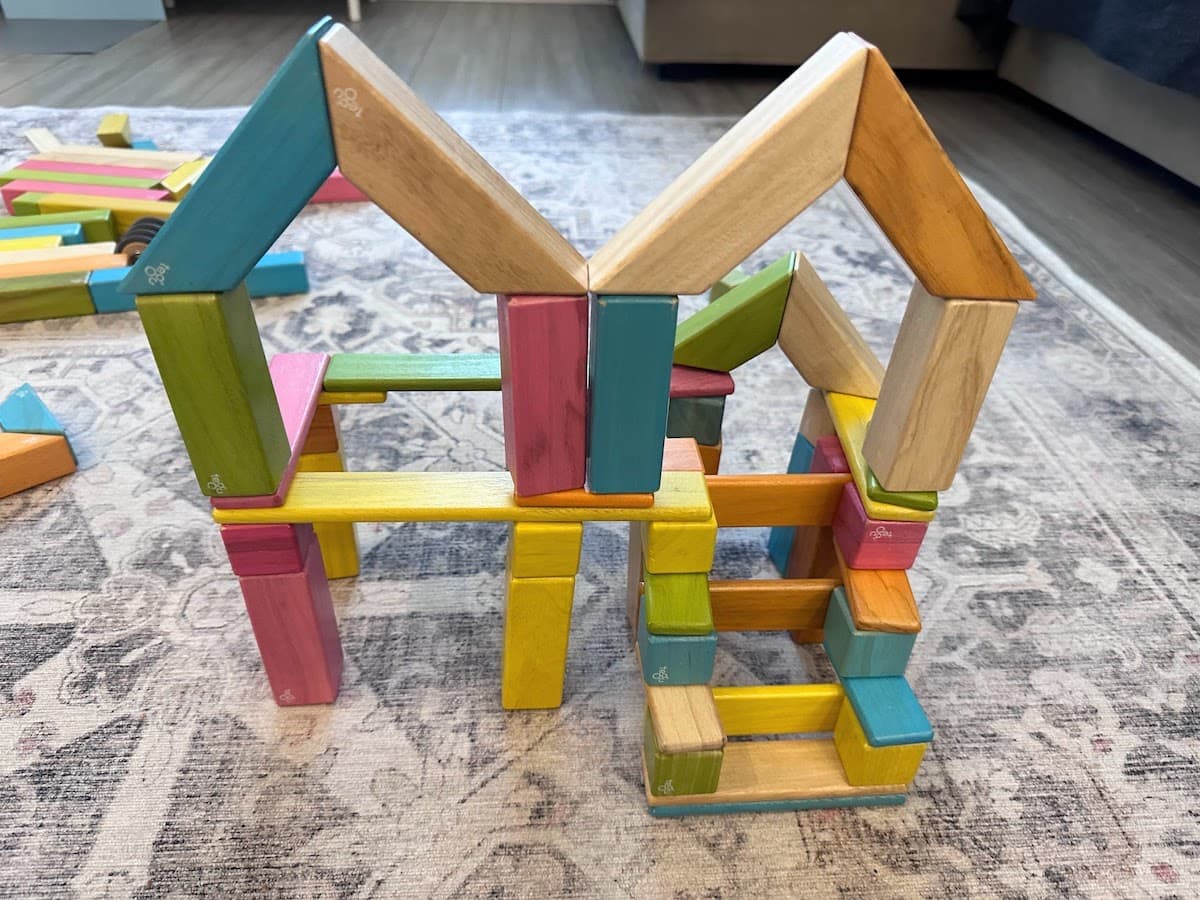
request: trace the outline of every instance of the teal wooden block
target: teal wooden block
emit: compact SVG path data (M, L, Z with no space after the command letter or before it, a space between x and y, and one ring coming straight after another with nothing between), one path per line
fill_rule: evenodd
M770 531L768 541L768 551L770 559L781 576L785 576L796 531L796 527L784 526L773 526ZM787 469L787 474L802 474L810 471L814 448L803 434L798 432L792 450Z
M131 149L142 150L148 150L155 151L159 149L156 143L152 139L139 138L131 140Z
M60 224L40 225L19 228L11 228L0 232L0 239L5 240L32 237L55 236L61 237L64 245L78 244L83 242L84 238L82 225L78 223L64 223Z
M905 794L883 794L879 795L831 798L713 803L678 804L649 806L650 815L660 818L676 818L694 815L714 815L744 813L788 812L835 808L847 808L903 805L907 798Z
M844 590L840 585L833 592L824 624L824 648L839 678L897 676L903 675L912 652L917 635L859 630L855 628Z
M121 292L139 295L229 291L238 286L333 170L335 157L318 51L318 39L333 25L332 19L324 17L306 33L121 284Z
M653 634L648 630L646 604L644 598L639 611L638 644L644 681L651 685L672 685L707 684L711 681L715 660L717 637L715 631L707 635L663 635Z
M932 726L904 676L895 677L849 678L842 679L842 684L869 744L873 747L882 747L912 744L929 743L933 737Z
M29 384L25 383L16 388L0 405L0 428L7 432L66 436L65 429Z
M595 493L642 493L655 491L660 487L663 447L665 438L678 298L673 296L600 296L591 298L590 390L588 488Z
M721 443L722 425L725 402L725 396L707 397L672 398L669 403L667 425L667 437L693 437L699 444L712 446Z

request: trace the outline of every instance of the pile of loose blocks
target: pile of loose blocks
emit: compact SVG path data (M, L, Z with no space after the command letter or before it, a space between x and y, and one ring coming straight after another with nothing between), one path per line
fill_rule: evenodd
M657 815L901 803L933 732L904 674L921 623L906 574L962 455L1019 305L1033 290L876 48L849 34L837 35L587 261L493 168L348 30L325 19L307 33L120 286L136 303L200 486L209 497L242 590L275 699L282 704L331 703L338 693L343 658L327 580L357 572L354 522L503 520L512 523L501 669L501 704L511 710L561 705L574 585L585 521L630 522L627 608L645 686L644 760L649 808ZM334 167L477 291L498 294L499 356L291 353L266 361L244 284L251 268ZM850 184L917 275L890 364L885 370L802 254L793 253L750 276L734 268L842 177ZM384 402L390 391L499 389L502 394L507 472L348 472L336 414L339 404ZM718 475L724 405L735 388L731 371L778 344L811 388L785 475ZM839 683L711 687L718 631L787 630L798 643L824 646ZM769 552L783 579L725 582L710 577L719 528L771 526ZM677 326L678 296L711 290L709 305ZM218 235L205 232L236 206L240 217Z
M30 384L23 384L9 394L0 404L0 498L46 483L76 471L77 464L76 455L68 440L65 429Z

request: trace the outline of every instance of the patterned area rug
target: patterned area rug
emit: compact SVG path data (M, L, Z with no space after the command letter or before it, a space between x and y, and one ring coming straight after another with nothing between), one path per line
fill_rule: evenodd
M912 575L925 625L908 673L937 733L905 807L657 821L646 814L639 760L642 696L623 616L624 526L589 525L577 590L564 707L556 712L502 713L498 685L506 528L495 525L359 525L363 576L334 584L347 661L342 696L333 707L280 709L273 706L238 590L186 459L136 313L0 327L0 392L30 380L67 424L81 461L78 474L0 503L0 895L19 897L313 896L326 897L1166 896L1200 894L1200 635L1196 605L1200 523L1187 496L1200 486L1200 376L1074 277L1003 209L986 202L1042 297L1024 308L973 440ZM255 301L267 351L495 351L495 298L476 296L380 212L365 204L307 209L278 243L308 252L312 295ZM478 114L451 119L585 253L594 250L730 124L726 120ZM426 394L348 411L343 428L353 468L406 470L499 469L503 462L499 396ZM753 258L755 268L796 247L807 254L882 356L895 336L911 277L847 191L833 190ZM806 391L776 350L740 370L727 413L725 471L783 471ZM785 634L722 636L716 680L726 685L831 679L821 652L797 651ZM167 148L215 149L237 120L236 111L145 110L134 116L136 130ZM0 114L5 164L24 152L21 130L46 125L63 137L87 141L101 113L21 109ZM722 533L716 572L725 577L767 576L764 529Z

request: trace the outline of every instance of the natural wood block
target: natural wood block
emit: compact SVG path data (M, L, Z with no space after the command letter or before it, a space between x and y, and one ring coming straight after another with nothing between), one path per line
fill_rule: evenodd
M39 213L56 213L86 210L109 210L113 218L114 226L118 232L123 233L138 219L150 216L166 219L172 215L176 206L174 202L163 200L147 199L108 195L98 196L82 193L77 189L84 186L73 186L72 192L54 192L38 193L36 204ZM128 189L105 189L123 191ZM160 239L156 235L155 244Z
M98 255L114 255L116 243L110 242L82 244L14 250L0 255L0 274L25 263L32 263L59 260L79 260Z
M703 452L692 438L669 438L665 440L662 468L664 472L671 471L685 471L702 473L706 470L703 458Z
M27 434L0 432L0 497L5 497L69 474L76 470L75 459L65 437L51 434Z
M75 210L70 212L47 214L39 214L16 217L0 217L0 236L12 229L24 229L30 227L77 224L81 226L84 241L91 242L114 241L116 236L111 212L107 210ZM63 243L77 243L71 240Z
M61 144L50 149L40 150L30 158L36 160L98 164L118 166L174 168L198 157L198 153L187 151L164 151L84 145Z
M845 174L848 182L921 282L938 296L985 299L1034 299L1035 292L878 49L871 47L868 52Z
M866 739L849 703L844 702L834 730L834 740L848 783L858 786L871 786L911 782L915 778L928 745L923 743L883 747L872 747Z
M863 442L863 454L884 487L890 490L944 490L951 485L1015 318L1019 304L1013 301L947 300L931 294L918 282L914 285L875 411Z
M725 744L725 737L712 696L712 689L704 685L691 685L658 687L647 685L645 689L647 709L658 749L664 753L679 753L721 749Z
M33 128L25 131L24 135L29 142L39 151L50 150L62 146L60 141L52 132L45 128Z
M756 579L740 581L710 581L708 587L713 625L717 631L749 631L810 630L823 628L830 595L839 582L835 579Z
M86 276L88 272L104 269L123 268L127 266L128 260L124 254L107 253L102 251L89 255L54 256L18 263L0 262L0 280L22 279L38 276L69 274ZM92 247L97 245L84 244L54 249L63 250ZM42 253L50 251L21 251L19 252Z
M577 489L525 496L514 494L513 499L518 506L539 507L608 508L634 508L645 509L654 506L654 493L620 494L594 494L582 488Z
M586 261L494 168L426 104L349 30L337 24L320 39L321 56L338 164L343 174L473 288L481 293L578 295L588 292Z
M836 428L827 406L823 392L813 387L808 393L800 424L799 433L815 446L818 440L822 437L830 435L836 435Z
M101 144L109 147L130 148L132 139L130 118L128 114L107 114L102 118L97 130L96 135Z
M360 565L359 552L353 522L320 522L313 525L315 535L318 541L327 577L332 580L359 575ZM344 462L340 451L318 454L302 454L298 459L297 472L344 472Z
M83 233L81 225L77 223L58 224L0 229L0 240L7 242L11 240L33 237L55 236L59 238L59 245L73 245L83 243Z
M662 750L658 745L651 714L647 711L643 728L643 757L647 781L647 791L654 796L699 795L710 793L716 789L719 779L723 753L722 749L677 752L671 753Z
M718 474L723 442L719 442L715 445L699 445L698 450L701 457L706 475L714 475Z
M669 521L647 521L643 523L643 549L646 571L657 574L709 572L712 567L718 525L715 515L704 521L673 522Z
M16 238L0 238L0 254L6 254L10 252L28 250L47 249L61 246L63 241L60 235L42 235ZM5 258L0 255L0 259Z
M801 253L797 255L779 331L779 346L811 387L876 398L885 369L810 263Z
M221 525L221 535L234 573L239 576L250 576L284 574L302 571L316 539L312 525Z
M838 586L832 593L823 627L823 640L825 651L839 678L894 676L903 675L915 644L916 634L901 634L859 629L854 623L844 589Z
M806 734L832 731L844 700L844 690L838 684L795 684L727 687L713 687L712 693L724 733L728 736L771 734Z
M927 531L927 522L894 522L872 519L867 514L855 485L851 483L845 487L835 515L833 527L835 539L848 567L854 569L880 569L891 570L912 568Z
M516 578L575 577L579 567L583 528L580 522L568 523L516 522L512 524L509 555L509 573Z
M838 564L855 627L864 630L898 633L918 633L921 629L921 620L906 572L902 570L873 570L849 569L835 544Z
M516 494L528 496L583 488L586 474L587 440L588 298L583 297L506 296L497 297L506 467L512 473Z
M326 375L325 390L337 392L445 390L496 391L501 390L501 357L497 354L406 354L341 353L333 355Z
M35 163L28 166L24 164L0 173L0 184L6 184L20 180L47 182L76 185L95 185L148 190L153 189L159 184L160 176L154 176L119 174L130 170L113 167L83 167L78 164L56 163ZM73 166L74 170L69 171L41 168L42 165ZM60 187L55 190L65 190Z
M87 273L80 272L0 279L0 323L18 322L71 316L88 315L95 312L87 286Z
M341 448L340 433L332 406L318 406L314 412L302 450L303 455L315 454L336 453Z
M590 259L591 290L604 293L647 292L670 294L700 294L742 261L843 176L869 46L853 35L839 33L722 137Z
M647 630L652 634L675 635L707 635L714 630L709 597L707 573L656 574L645 572L643 576L643 600L646 612Z
M726 372L720 372L676 364L672 366L670 385L670 395L671 399L691 397L711 397L726 396L733 393L735 388L733 378Z
M561 707L575 578L514 578L510 574L505 605L503 651L501 666L501 700L504 709L540 709Z
M32 159L22 161L19 167L21 171L54 172L65 173L93 177L112 177L124 179L152 179L150 186L160 183L173 170L163 167L137 167Z
M725 396L708 397L672 398L669 402L666 434L670 438L679 438L690 437L695 439L699 445L715 446L722 442L722 426L725 401Z
M647 608L643 601L639 615L637 645L642 671L643 682L647 685L705 685L711 680L715 658L717 639L715 631L704 634L672 635L656 634L649 631L647 623Z
M716 519L721 527L749 527L779 525L831 525L844 485L850 481L848 475L828 474L799 474L795 475L728 475L708 476L706 480Z

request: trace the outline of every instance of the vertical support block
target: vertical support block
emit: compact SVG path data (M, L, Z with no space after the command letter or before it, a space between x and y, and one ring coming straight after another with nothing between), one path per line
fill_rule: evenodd
M693 437L701 446L714 446L722 443L722 427L725 402L725 396L713 396L709 397L683 397L673 398L669 401L667 427L667 436L676 438Z
M221 535L234 573L239 576L257 576L295 573L302 570L315 543L314 526L307 524L245 524L245 525L221 525Z
M592 338L590 356L590 381L591 401L589 429L588 487L594 493L632 493L656 491L660 485L678 302L675 296L603 296L594 296L591 304Z
M796 526L773 526L770 531L768 541L768 555L782 577L786 573L792 546L796 533ZM798 432L792 449L786 472L790 474L802 474L808 472L813 458L814 446L802 432Z
M646 571L657 574L708 572L712 569L718 528L715 514L703 522L642 522L643 551Z
M641 601L641 588L644 569L642 530L640 522L629 522L629 547L627 561L626 607L627 622L636 643Z
M255 636L276 703L283 706L334 702L337 696L343 664L342 649L325 571L317 548L310 547L303 568L293 573L241 577L239 580Z
M526 496L580 488L584 485L586 464L587 359L588 349L588 302L585 296L498 296L498 310L506 465L513 477L516 494Z
M353 523L320 522L313 525L328 579L339 579L358 575L360 568L360 557ZM345 470L343 453L341 449L334 452L303 454L298 458L297 472L341 472Z
M547 709L561 707L575 578L516 578L509 575L505 614L502 666L502 706L506 709Z
M703 635L658 635L648 631L646 602L643 600L639 614L638 637L638 647L644 683L648 685L666 686L708 684L712 677L716 654L717 638L715 630Z
M849 701L843 702L834 731L834 741L848 784L855 786L867 786L909 783L916 777L928 743L917 743L875 747L868 741Z
M643 754L649 791L654 796L710 794L717 790L723 760L723 746L715 749L693 750L669 753L660 748L651 714L648 709L644 719Z
M513 522L510 542L509 573L515 578L575 577L579 566L583 527L582 523Z

